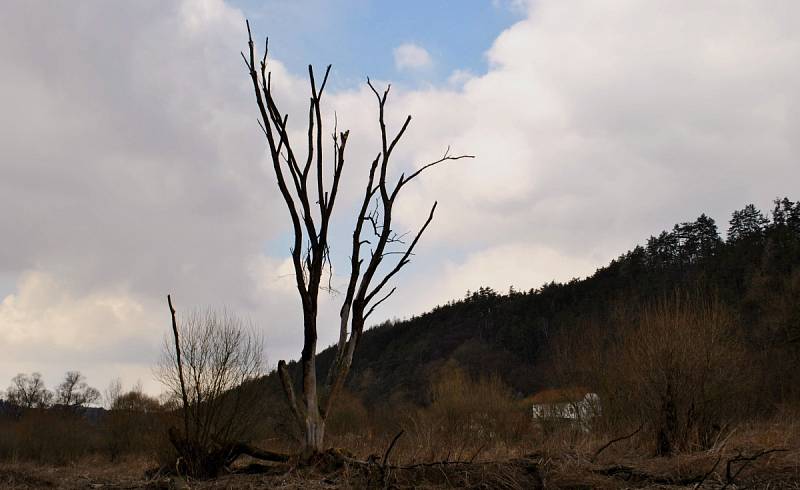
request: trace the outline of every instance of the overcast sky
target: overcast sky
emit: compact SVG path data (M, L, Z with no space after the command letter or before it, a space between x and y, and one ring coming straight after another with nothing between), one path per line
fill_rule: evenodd
M172 292L179 310L225 306L252 320L265 335L269 365L298 356L301 344L300 312L289 264L290 224L271 173L240 51L246 47L245 17L251 17L256 33L271 35L273 82L284 108L297 121L303 120L309 91L304 69L307 62L334 64L324 120L330 130L335 110L340 128L352 130L343 191L335 217L334 286L344 284L348 249L344 243L355 219L352 207L378 143L375 102L364 83L368 74L379 84L394 82L387 115L394 128L407 113L415 117L394 161L395 176L437 157L448 147L477 157L447 164L409 185L396 212L401 229L420 226L432 201L439 200L435 221L419 245L417 257L397 277L398 292L381 307L374 320L414 315L482 286L528 289L549 281L583 277L652 234L705 212L715 218L724 233L730 212L752 202L765 210L776 195L800 198L800 1L609 1L520 0L383 2L366 0L37 1L4 1L0 18L0 306L0 389L18 372L41 371L51 387L68 368L82 370L99 389L118 376L128 387L140 379L148 391L159 393L150 371L170 322L165 296ZM320 325L320 347L333 342L339 297L325 297Z

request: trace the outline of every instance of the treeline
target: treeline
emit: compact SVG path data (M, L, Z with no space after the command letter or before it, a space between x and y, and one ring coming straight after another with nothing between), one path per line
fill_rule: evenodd
M0 460L25 460L59 464L71 462L85 456L101 454L115 461L127 455L142 455L155 456L160 452L166 451L164 433L176 404L171 400L161 401L144 393L139 385L125 391L119 381L112 382L103 395L95 388L88 385L83 375L77 371L68 371L61 383L51 390L46 387L40 373L19 374L12 379L11 384L0 399ZM101 400L106 407L100 406Z
M87 384L83 375L77 371L68 371L65 375L64 380L52 391L46 388L40 373L36 372L29 375L22 373L12 378L11 385L6 391L4 399L9 409L19 410L23 409L44 408L55 406L66 408L75 409L86 407L99 401L101 397L100 392Z

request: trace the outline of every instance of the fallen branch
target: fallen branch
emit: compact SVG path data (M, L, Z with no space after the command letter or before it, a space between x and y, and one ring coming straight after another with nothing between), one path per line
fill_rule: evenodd
M265 450L242 443L236 443L230 449L230 460L236 459L239 455L246 455L258 459L266 461L284 463L290 461L290 456L286 454Z
M433 467L451 465L486 465L497 464L501 462L495 461L490 461L484 462L472 463L468 461L433 461L435 462L419 463L408 465L389 466L389 468L396 469L401 469L405 470L423 467Z
M774 448L772 449L760 451L750 456L743 456L740 450L737 455L726 462L726 483L722 488L724 489L733 484L738 476L746 467L759 458L771 453L782 452L786 452L789 450L785 448ZM731 472L733 464L743 462L743 464L732 474Z

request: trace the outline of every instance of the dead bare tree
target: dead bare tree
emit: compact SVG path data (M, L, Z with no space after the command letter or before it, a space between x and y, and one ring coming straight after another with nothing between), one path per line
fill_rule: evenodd
M318 386L316 363L318 300L325 266L330 266L329 226L341 179L349 131L338 132L334 127L331 182L325 183L322 118L320 104L330 72L329 64L319 87L316 82L312 65L308 67L311 94L308 114L306 159L301 161L288 136L288 116L280 111L271 88L271 72L267 69L268 39L261 60L257 60L249 22L247 22L249 56L241 53L251 78L260 117L259 124L266 139L278 187L288 209L293 227L294 240L291 252L297 289L302 302L304 341L301 357L302 373L302 400L298 400L285 361L279 361L278 370L287 399L304 437L305 455L323 450L326 417L348 374L365 322L374 309L394 293L395 287L385 293L388 282L408 263L421 236L432 220L436 207L434 203L424 223L408 245L394 229L392 220L394 205L401 190L424 171L443 162L472 157L468 155L451 156L449 147L442 157L421 167L408 175L402 174L393 186L387 183L387 173L392 153L411 122L411 116L407 117L398 132L390 139L384 116L389 87L380 95L368 78L367 83L377 98L381 148L372 162L353 231L349 278L340 311L339 334L335 356L323 387ZM400 257L396 262L379 272L379 268L390 255ZM362 249L366 245L371 246L370 257L362 257ZM366 222L368 230L369 238L362 237ZM369 209L374 197L375 209ZM312 172L316 178L309 182ZM395 250L401 244L405 249Z

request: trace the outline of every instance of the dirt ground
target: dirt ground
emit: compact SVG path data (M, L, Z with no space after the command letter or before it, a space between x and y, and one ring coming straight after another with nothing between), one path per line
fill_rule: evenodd
M594 463L584 458L566 453L557 455L533 455L502 462L488 462L414 465L404 467L382 468L377 464L365 466L341 465L337 467L295 468L269 466L237 468L240 472L202 481L158 474L146 477L150 464L142 459L114 464L101 460L88 460L69 466L37 466L25 463L0 463L0 488L20 489L260 489L429 488L521 489L542 488L593 489L654 488L668 489L685 488L729 489L752 488L777 489L800 489L800 450L776 451L747 460L760 452L737 449L724 452L710 452L667 458L631 458L615 461L604 459Z

